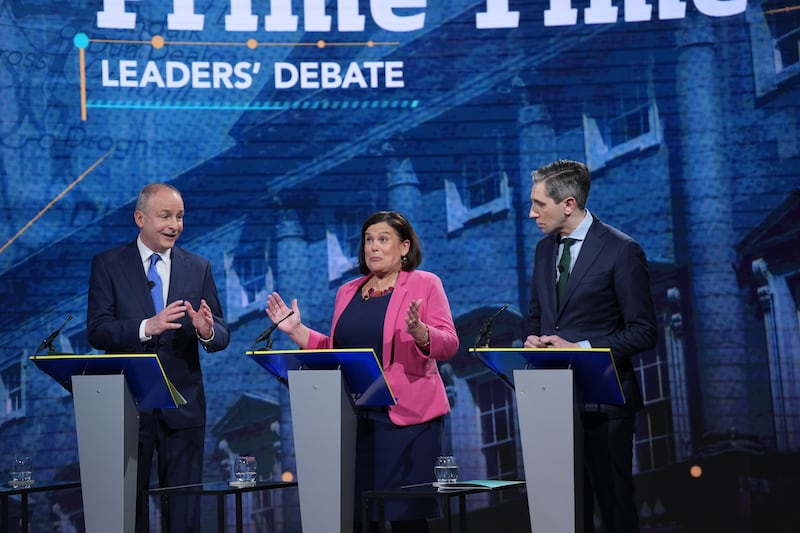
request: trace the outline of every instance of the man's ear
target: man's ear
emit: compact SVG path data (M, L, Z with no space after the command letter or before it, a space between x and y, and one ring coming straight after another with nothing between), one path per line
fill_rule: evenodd
M577 210L577 203L574 197L570 196L564 200L564 204L565 214L568 215L572 214L573 212Z
M143 212L139 210L135 210L134 213L134 218L136 225L140 228L144 227L143 226L144 220L144 216Z

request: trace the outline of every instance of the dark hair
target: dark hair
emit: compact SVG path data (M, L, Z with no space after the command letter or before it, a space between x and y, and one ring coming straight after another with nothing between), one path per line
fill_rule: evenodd
M399 237L401 242L407 240L410 242L408 253L403 258L401 267L403 271L411 271L417 268L420 264L422 260L422 255L420 243L418 237L410 223L404 216L397 212L393 211L379 211L368 217L362 226L359 250L359 269L361 274L366 275L371 273L367 266L365 255L365 234L367 229L373 225L382 222L386 222L389 226L393 228Z
M181 196L180 191L171 185L164 183L153 183L144 186L141 190L138 195L135 210L144 212L151 196L162 189L167 189L177 193L179 197Z
M531 174L534 182L544 182L547 194L558 204L570 196L574 197L578 208L582 210L585 208L590 188L590 174L587 166L580 162L567 160L559 160L539 168Z

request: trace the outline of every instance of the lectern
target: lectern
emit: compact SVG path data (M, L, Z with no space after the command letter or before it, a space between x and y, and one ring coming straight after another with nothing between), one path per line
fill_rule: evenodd
M473 348L472 353L515 391L518 413L532 533L578 533L583 531L583 520L593 517L583 517L583 434L578 408L581 403L623 404L625 400L618 374L610 349L558 349Z
M372 349L350 349L346 350L302 350L247 352L249 356L289 388L301 514L302 529L304 533L351 532L353 527L356 432L356 407L394 405L396 401L386 379L381 365Z
M166 408L186 404L185 400L168 379L156 354L58 355L30 356L33 363L72 393L75 410L84 516L87 533L134 532L136 519L136 506L138 442L138 408Z

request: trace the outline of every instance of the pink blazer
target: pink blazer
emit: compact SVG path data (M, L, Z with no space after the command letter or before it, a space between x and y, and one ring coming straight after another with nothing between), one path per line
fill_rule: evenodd
M389 384L397 400L397 405L390 407L389 412L390 419L399 427L425 422L449 412L450 408L445 389L436 362L450 359L457 352L459 344L448 301L441 281L436 275L425 271L415 270L410 272L401 271L387 308L383 334L383 368ZM370 275L350 281L339 288L336 297L331 332L328 337L312 329L306 349L320 349L331 348L334 331L343 311L363 284L369 279ZM406 330L406 313L411 300L421 298L420 320L429 327L430 341L429 354L425 354Z

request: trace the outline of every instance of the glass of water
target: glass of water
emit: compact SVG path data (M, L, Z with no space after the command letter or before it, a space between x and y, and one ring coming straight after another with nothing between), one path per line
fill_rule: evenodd
M234 474L237 482L242 483L255 483L257 479L257 464L254 456L239 456L236 461L234 467Z
M30 456L22 454L14 457L11 468L10 473L11 478L9 482L10 486L14 488L21 488L30 486L33 484L32 475L32 461Z
M447 456L441 456L437 457L434 468L435 478L439 486L456 483L458 479L458 466L455 457L451 455Z

